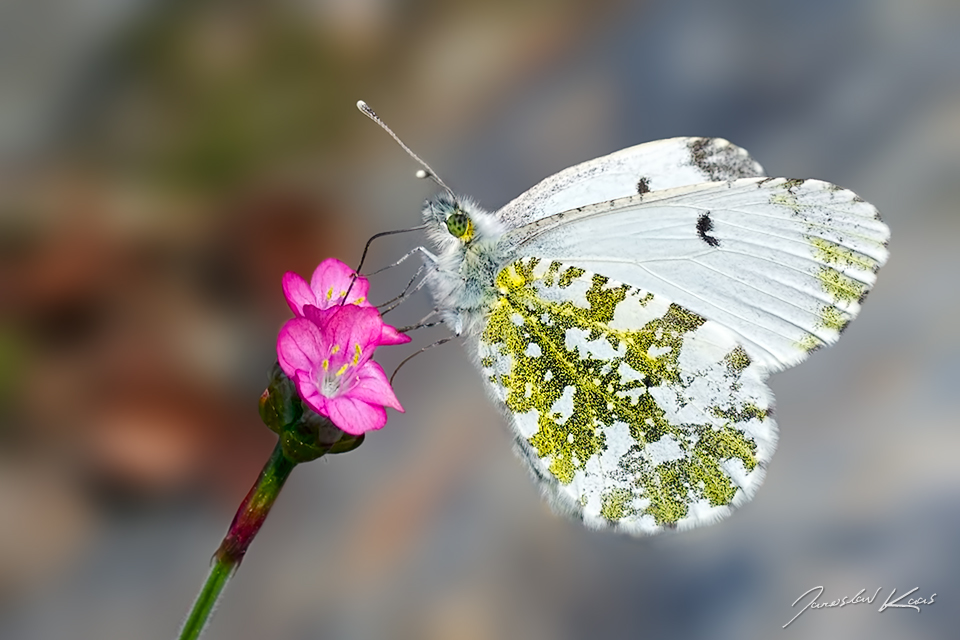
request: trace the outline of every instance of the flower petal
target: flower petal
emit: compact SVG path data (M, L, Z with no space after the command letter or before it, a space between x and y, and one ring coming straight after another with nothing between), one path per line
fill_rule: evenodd
M313 305L317 304L316 297L309 284L298 274L294 272L288 272L283 275L282 284L285 297L288 305L296 316L303 316L303 307L308 304Z
M344 365L360 367L373 356L374 351L379 344L383 323L378 311L372 307L360 307L352 305L346 305L319 312L315 314L324 337L324 344L331 346L330 368L336 371Z
M279 332L277 343L277 352L280 365L284 372L292 378L298 370L312 373L314 369L326 357L321 329L313 322L305 318L295 318L286 322Z
M385 324L382 327L379 343L381 345L396 345L408 343L413 339L410 336L400 333L392 326Z
M369 361L361 367L357 374L358 379L345 396L369 403L391 407L401 412L404 411L392 388L382 367L377 362Z
M338 311L340 307L336 306L325 309L320 308L311 303L303 306L303 317L304 317L313 322L319 327L324 327L327 323L330 316Z
M319 264L312 276L310 286L316 296L317 304L322 310L338 305L348 290L350 292L346 299L346 304L351 304L367 307L371 306L367 299L369 288L369 281L365 278L358 275L354 281L354 271L348 265L334 258L329 258Z
M408 343L412 340L408 335L400 333L393 327L382 323L382 316L378 321L381 326L380 336L376 341L376 346L389 345L396 345ZM336 306L324 309L316 307L312 305L305 305L303 308L303 316L311 320L320 327L324 327L330 321L329 319L332 314L338 311L340 307ZM364 318L364 321L372 323L374 319L372 315L368 312L364 312L370 318Z
M323 415L327 415L327 407L328 399L323 395L317 386L314 374L306 371L298 370L292 378L299 394L302 400L315 412Z
M345 396L335 398L327 399L326 404L327 415L338 428L352 435L359 435L367 431L380 429L385 425L387 418L384 407L374 405Z

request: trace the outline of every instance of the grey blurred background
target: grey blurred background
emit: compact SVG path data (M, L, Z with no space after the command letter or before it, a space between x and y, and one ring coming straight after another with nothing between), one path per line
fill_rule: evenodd
M288 316L279 281L286 269L306 274L326 255L354 263L370 233L414 224L431 185L411 177L417 167L353 106L362 97L454 188L495 209L543 177L574 163L640 142L679 135L723 136L748 149L773 176L821 178L852 189L877 206L892 229L891 256L862 314L837 346L772 379L782 440L764 486L753 501L723 524L643 541L585 530L550 513L510 450L508 435L459 346L448 345L416 358L400 374L395 388L406 409L355 452L297 468L225 597L207 638L575 639L580 638L947 638L960 623L960 495L958 238L960 234L960 6L954 0L651 0L644 2L365 0L3 0L0 14L0 636L10 640L172 638L206 575L209 559L274 442L255 411L280 325ZM866 605L807 612L785 630L795 598L821 584L826 601L863 590L938 596L920 613ZM384 266L420 241L403 235L375 244L369 266ZM373 280L374 300L391 298L413 272L408 264ZM422 295L389 317L399 324L418 319L430 303ZM382 349L380 359L389 372L413 347ZM420 346L445 335L439 327L416 338Z

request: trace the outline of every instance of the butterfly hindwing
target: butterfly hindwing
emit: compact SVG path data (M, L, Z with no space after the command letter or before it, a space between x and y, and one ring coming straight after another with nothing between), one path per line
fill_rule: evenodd
M752 358L773 372L795 364L815 348L835 342L843 328L858 314L861 302L876 281L876 272L886 259L889 230L879 218L875 208L847 190L820 181L755 178L683 187L605 202L558 214L507 232L504 239L514 256L548 256L553 260L570 262L641 289L649 290L731 330Z
M764 176L763 169L745 150L719 138L679 137L636 145L568 168L545 179L497 211L497 218L508 228L518 227L551 215L579 207L629 196L700 183Z
M654 533L665 528L688 527L716 521L750 498L759 485L776 443L776 427L769 413L773 398L765 384L766 369L752 361L731 331L656 294L617 282L573 264L526 257L504 268L496 278L497 297L477 345L483 373L493 394L506 408L522 455L558 510L575 514L594 527L612 526L634 534Z

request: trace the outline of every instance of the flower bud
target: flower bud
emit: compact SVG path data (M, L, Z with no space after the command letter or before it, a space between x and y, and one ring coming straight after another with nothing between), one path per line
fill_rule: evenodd
M349 452L361 445L364 439L363 434L357 435L348 434L334 425L330 419L313 411L303 405L294 383L276 363L271 370L268 387L260 397L259 406L261 418L268 427L280 436L280 443L285 457L292 462L299 463L312 461L328 453L333 454Z
M270 371L268 386L261 396L259 402L259 410L262 421L273 431L278 434L282 434L284 427L298 420L303 414L302 402L292 380L285 375L279 364L275 363Z

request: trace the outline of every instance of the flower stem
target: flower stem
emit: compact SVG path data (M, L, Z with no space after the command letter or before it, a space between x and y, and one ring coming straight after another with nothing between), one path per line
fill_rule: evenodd
M254 538L265 520L279 493L296 464L285 457L279 441L253 486L241 504L220 546L214 555L211 570L181 630L179 640L194 640L200 637L208 622L225 586L237 569Z

